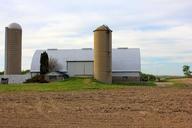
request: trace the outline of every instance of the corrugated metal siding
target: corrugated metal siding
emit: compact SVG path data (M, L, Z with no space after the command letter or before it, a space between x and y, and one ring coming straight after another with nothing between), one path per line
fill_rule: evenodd
M140 73L138 72L112 72L112 76L116 76L120 77L127 76L136 76L134 77L140 76Z

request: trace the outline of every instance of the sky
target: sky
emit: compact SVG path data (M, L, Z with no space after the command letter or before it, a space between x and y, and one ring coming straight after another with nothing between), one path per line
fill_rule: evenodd
M93 48L93 30L99 26L106 24L113 30L113 48L123 47L134 48L140 48L141 52L141 56L142 72L155 74L156 75L183 75L182 70L182 65L192 65L192 0L114 0L38 0L1 0L0 9L0 70L4 70L4 56L5 34L5 27L9 25L10 23L15 22L19 23L22 27L23 31L23 48L22 65L23 69L30 69L31 61L35 50L40 49L47 49L51 48L66 49Z

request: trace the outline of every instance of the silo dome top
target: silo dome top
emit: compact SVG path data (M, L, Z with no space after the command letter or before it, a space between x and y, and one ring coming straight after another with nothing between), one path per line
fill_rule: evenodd
M22 27L17 23L12 23L7 27L10 29L20 29L21 31Z
M112 31L107 25L103 25L99 27L95 30L94 29L94 33L96 31L107 31L112 32Z

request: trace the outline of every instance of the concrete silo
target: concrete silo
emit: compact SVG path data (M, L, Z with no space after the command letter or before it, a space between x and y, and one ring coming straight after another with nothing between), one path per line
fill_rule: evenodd
M99 81L102 82L111 84L112 82L112 31L108 26L104 25L99 27L94 31L94 78Z
M12 75L21 74L21 67L22 45L22 29L20 25L16 23L13 23L9 25L9 26L5 28L5 75Z

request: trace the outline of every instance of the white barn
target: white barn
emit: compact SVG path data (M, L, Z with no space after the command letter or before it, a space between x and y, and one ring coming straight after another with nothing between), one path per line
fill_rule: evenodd
M48 54L49 58L54 58L58 63L60 65L59 72L65 73L70 76L93 76L94 53L93 49L86 48L84 49L65 49L61 50L55 49L41 50L37 50L33 56L33 57L31 65L31 72L32 74L36 74L40 72L40 56L42 52L46 51ZM140 49L138 48L119 48L117 49L113 49L112 52L112 71L113 81L124 81L131 80L138 81L140 78L141 65L140 56Z

